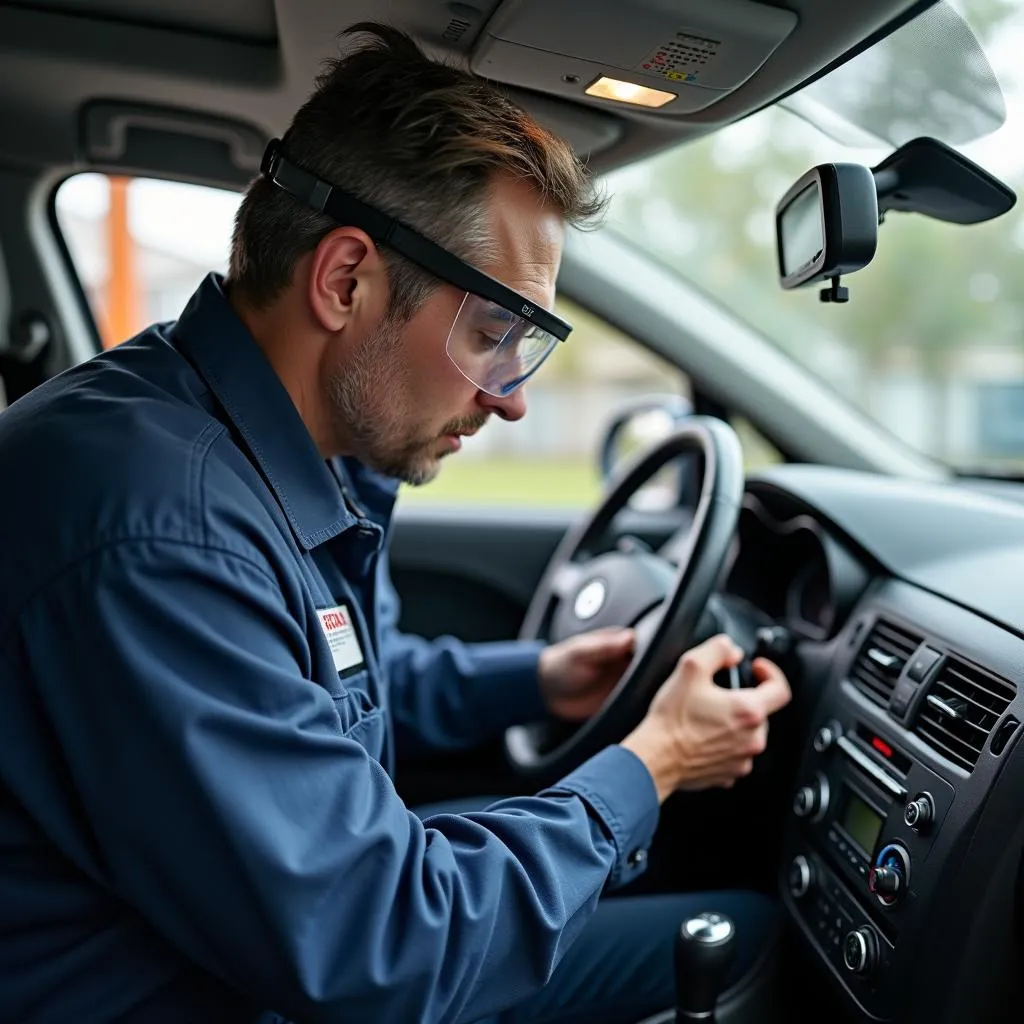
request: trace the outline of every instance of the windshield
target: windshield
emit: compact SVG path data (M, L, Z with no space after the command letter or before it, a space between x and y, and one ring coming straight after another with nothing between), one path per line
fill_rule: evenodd
M777 285L774 228L774 206L793 180L816 163L844 161L874 165L908 139L930 134L951 145L1020 192L1024 184L1024 85L1018 53L1024 49L1024 9L1014 0L969 0L933 8L889 38L788 101L713 135L616 172L606 179L612 200L608 226L647 250L755 327L880 424L917 449L962 471L1024 474L1024 203L992 222L966 227L890 212L879 231L878 253L869 268L843 279L851 298L845 306L820 303L816 286L785 293Z

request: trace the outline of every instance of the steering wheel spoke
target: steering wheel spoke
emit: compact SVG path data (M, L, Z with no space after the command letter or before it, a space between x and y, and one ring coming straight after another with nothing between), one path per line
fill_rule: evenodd
M553 597L560 601L572 599L577 592L582 582L586 577L586 563L574 562L566 562L555 567L550 580L550 588Z

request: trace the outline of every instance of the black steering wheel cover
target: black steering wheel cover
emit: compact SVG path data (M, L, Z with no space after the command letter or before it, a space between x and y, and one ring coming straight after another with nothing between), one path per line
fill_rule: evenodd
M640 639L630 666L602 709L551 750L541 750L542 725L512 726L505 734L505 754L516 773L538 785L554 781L606 746L622 739L642 718L655 692L670 672L693 635L708 600L717 585L734 536L741 505L745 479L741 444L732 428L721 419L692 416L669 437L639 455L612 478L601 505L567 532L545 571L519 631L521 639L541 639L556 591L555 582L568 563L606 532L613 519L643 483L668 462L691 453L703 456L704 472L689 538L689 551L678 568L674 589L658 610L656 623L646 642Z

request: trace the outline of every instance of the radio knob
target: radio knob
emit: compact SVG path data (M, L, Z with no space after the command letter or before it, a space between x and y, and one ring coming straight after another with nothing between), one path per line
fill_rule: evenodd
M805 895L811 887L813 876L811 866L805 855L799 854L793 858L789 870L789 889L794 898L799 899Z
M881 850L869 875L868 888L884 906L893 906L903 898L906 893L910 872L910 860L907 851L900 845L894 843L888 845Z
M848 970L858 975L868 975L874 968L878 960L877 941L872 928L868 926L863 926L846 934L843 952L844 963Z
M819 772L811 783L805 784L798 789L793 799L793 811L796 816L802 818L809 818L813 821L819 821L824 814L828 806L829 798L829 788L828 781L824 775Z
M928 792L922 792L906 805L904 815L905 823L915 832L922 835L929 831L935 817L934 801Z
M815 751L819 753L824 753L832 747L842 733L842 729L838 722L833 720L828 722L819 729L815 735L812 744Z
M799 817L807 817L813 812L816 798L816 791L811 785L805 785L798 790L794 798L793 809L794 813Z
M878 894L897 895L902 889L902 878L900 872L894 867L878 867L871 870L869 882L869 891Z

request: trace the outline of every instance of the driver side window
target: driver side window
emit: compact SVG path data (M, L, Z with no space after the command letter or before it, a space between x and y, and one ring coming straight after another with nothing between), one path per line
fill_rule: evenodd
M573 332L526 388L528 416L514 425L494 418L485 430L466 440L463 452L446 462L436 480L421 488L404 487L404 500L439 504L545 508L593 506L601 494L600 450L606 428L618 409L647 395L677 394L692 403L691 382L678 367L654 354L625 333L562 295L556 302L556 312L575 326ZM70 177L55 194L56 218L105 346L115 345L154 321L174 319L208 270L225 271L234 216L241 194L198 185L141 178L118 178L88 172ZM736 421L750 468L779 457L751 426Z

